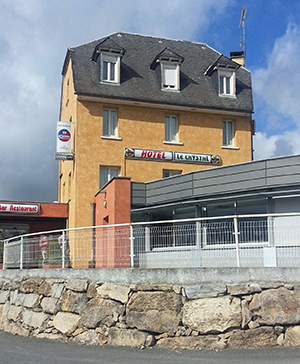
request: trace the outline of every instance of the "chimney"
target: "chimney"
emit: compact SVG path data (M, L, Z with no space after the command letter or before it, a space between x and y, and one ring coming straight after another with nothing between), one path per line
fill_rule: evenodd
M234 52L230 52L230 59L235 62L239 64L244 67L245 65L245 52L243 51L236 51Z

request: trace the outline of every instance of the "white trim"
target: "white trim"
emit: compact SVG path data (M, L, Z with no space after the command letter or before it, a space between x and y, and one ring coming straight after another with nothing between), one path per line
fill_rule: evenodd
M234 145L235 143L235 137L234 139L235 133L235 128L234 121L232 120L223 120L222 127L222 134L223 132L222 139L222 147L226 147L232 149L236 148L235 147ZM226 138L228 142L228 128L229 122L231 125L231 131L230 140L232 144L224 144L224 122L226 125Z
M163 141L164 144L173 145L182 145L180 146L185 145L181 142L173 141Z
M179 64L168 62L162 61L161 64L161 89L165 91L179 91L180 89L180 68ZM168 80L169 79L173 78L174 80L174 87L169 86L173 84L173 82L168 85L164 85L165 76ZM169 71L167 74L165 73L168 69Z
M102 111L102 137L113 138L118 138L118 114L117 109L111 108L106 108L104 107ZM110 133L111 123L111 113L114 112L115 112L116 116L116 124L114 132L116 132L113 134L108 134ZM105 111L108 112L108 126L107 124L108 129L108 133L106 136L104 133L104 113Z
M114 136L103 136L102 134L101 139L115 140L120 141L122 140L122 138Z
M219 96L226 97L231 97L235 98L236 96L236 82L235 71L231 69L221 68L222 67L218 68L218 79L219 91L218 89ZM224 79L222 79L223 85L223 91L221 94L221 77ZM229 91L226 83L226 79L229 78Z
M109 53L101 52L101 56L100 73L100 79L101 83L119 85L120 83L120 56L115 54L113 55ZM110 72L111 63L115 61L114 78L112 81L109 76L108 79L103 79L103 62L105 61L109 62L108 73Z
M241 148L232 146L228 145L230 146L221 146L222 149L229 149L238 150Z
M175 119L176 123L176 134L174 135L175 137L174 139L166 140L173 144L174 143L178 143L178 135L179 129L178 116L173 114L165 114L165 138L166 136L166 118L168 118L168 123L169 133L170 139L172 136L172 132L171 128L172 124L172 119Z

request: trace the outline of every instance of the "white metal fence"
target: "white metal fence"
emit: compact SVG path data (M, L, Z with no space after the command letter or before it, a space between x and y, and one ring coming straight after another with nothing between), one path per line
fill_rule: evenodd
M60 230L18 236L4 241L3 262L3 269L48 268L109 268L118 267L155 268L210 267L288 267L300 266L300 214L291 213L289 214L279 214L222 216L211 218L204 218L112 225Z

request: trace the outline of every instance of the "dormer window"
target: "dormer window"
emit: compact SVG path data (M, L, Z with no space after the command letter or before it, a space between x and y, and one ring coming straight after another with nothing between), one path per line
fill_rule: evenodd
M101 81L106 82L115 83L119 84L120 82L120 57L118 56L108 55L102 52L101 57Z
M150 66L151 69L155 70L158 77L160 77L161 87L162 90L171 91L180 91L180 66L182 62L183 64L184 58L167 47L161 52L157 55ZM156 66L160 64L160 68Z
M230 97L230 96L234 97L235 95L235 72L234 70L224 69L219 69L219 92L220 96L226 96Z
M179 83L180 85L179 78L179 65L170 63L163 62L161 63L162 81L162 89L173 90L179 90Z
M104 83L117 84L119 85L121 77L120 75L121 71L121 59L125 53L125 49L121 47L109 37L103 41L95 47L91 60L99 64L100 74L100 81Z

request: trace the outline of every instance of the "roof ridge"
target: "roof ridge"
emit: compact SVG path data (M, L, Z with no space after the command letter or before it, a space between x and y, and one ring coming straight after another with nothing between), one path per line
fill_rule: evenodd
M219 52L207 44L207 43L188 40L177 39L160 36L148 35L137 33L122 31L116 31L118 32L111 33L104 36L85 43L82 43L75 46L70 47L67 49L73 49L81 46L86 45L93 43L97 41L100 41L106 38L116 35L120 34L120 35L124 34L125 35L131 35L144 38L149 38L161 40L174 41L172 42L189 43L199 45L207 46L208 47L215 52L220 54L220 52Z

